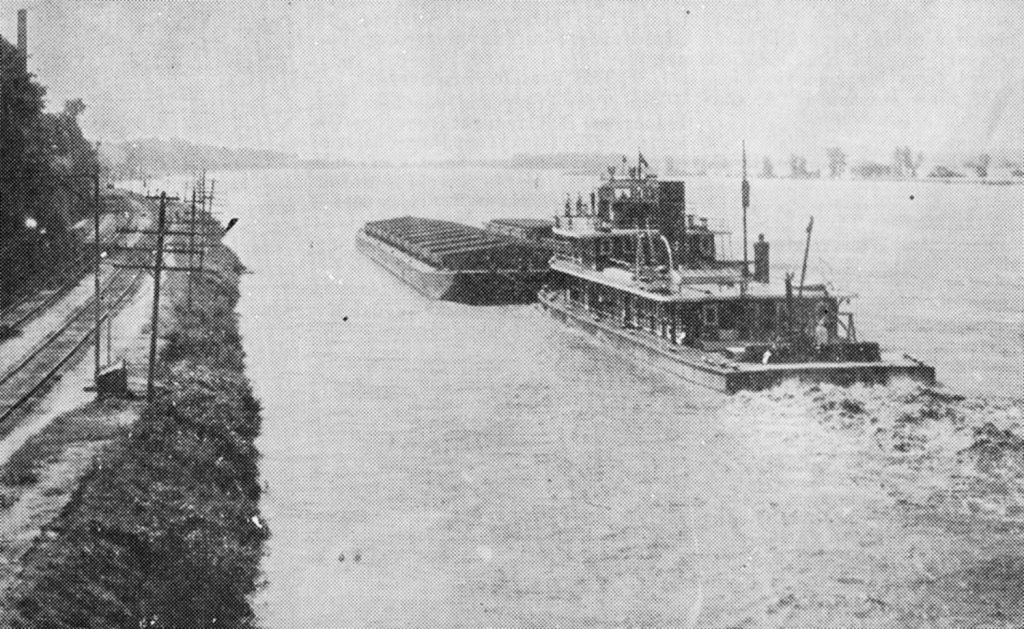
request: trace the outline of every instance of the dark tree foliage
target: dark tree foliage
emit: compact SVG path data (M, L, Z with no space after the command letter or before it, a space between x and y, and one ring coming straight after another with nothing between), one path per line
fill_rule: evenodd
M57 270L74 263L78 249L68 234L68 228L91 211L91 181L79 175L95 173L98 166L96 151L83 136L76 118L85 108L80 100L70 101L60 113L45 112L45 90L25 68L21 53L9 42L0 38L0 189L0 262L6 270L0 285L0 296L19 293L47 270ZM26 219L32 217L35 227L26 227Z
M977 176L983 179L987 177L989 165L991 161L991 156L988 154L981 154L977 159L966 163L965 166L974 170Z
M924 160L924 156L922 152L913 153L909 146L900 147L898 146L893 150L892 175L898 177L908 177L916 178L920 167Z
M791 177L796 178L808 178L812 176L807 167L807 159L801 155L790 155L790 165Z
M857 164L850 169L854 176L862 178L881 178L893 176L893 166L890 164L883 164L868 160L869 161L863 161Z
M830 147L826 149L826 153L829 164L829 174L830 178L837 178L842 176L847 166L847 154L839 147Z

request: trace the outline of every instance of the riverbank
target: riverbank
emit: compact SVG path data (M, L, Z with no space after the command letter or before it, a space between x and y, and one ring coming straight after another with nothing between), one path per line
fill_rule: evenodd
M185 274L170 274L161 315L162 343L158 394L154 403L141 406L138 420L120 429L94 460L60 514L48 524L23 558L18 582L8 592L8 624L21 627L88 626L241 626L253 619L248 597L256 587L263 542L269 534L259 515L258 453L253 443L260 430L260 407L244 374L244 358L235 311L242 265L231 251L218 242L207 251L207 273L195 279L193 310L185 309L187 285ZM15 453L3 476L15 482L32 482L54 457L53 439L41 438L24 444L38 455Z

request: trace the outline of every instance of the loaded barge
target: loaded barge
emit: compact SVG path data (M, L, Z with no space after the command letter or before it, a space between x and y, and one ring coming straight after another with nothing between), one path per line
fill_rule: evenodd
M782 282L772 281L769 265L769 246L762 236L754 246L753 272L747 259L745 230L743 260L720 260L718 241L729 233L711 228L705 219L686 213L684 181L662 181L652 174L643 175L641 160L626 176L616 178L614 168L586 204L580 199L555 218L550 282L539 291L540 305L557 319L607 340L616 349L702 386L725 392L766 389L788 379L845 384L857 382L882 383L900 376L934 384L935 369L905 354L881 352L879 344L858 339L852 313L840 310L852 297L832 293L824 286L805 285L806 252L799 285L789 273ZM742 185L744 228L750 195L745 171ZM808 248L812 222L808 227Z
M527 303L536 302L538 290L548 277L551 249L538 242L528 242L500 233L449 221L406 216L397 218L370 222L357 234L357 248L372 259L428 297L472 305Z

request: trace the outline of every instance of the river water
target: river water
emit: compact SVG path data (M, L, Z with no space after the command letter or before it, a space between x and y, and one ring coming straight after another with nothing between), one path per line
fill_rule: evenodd
M806 391L787 384L775 393L723 398L633 364L575 332L560 328L534 306L470 307L427 300L355 252L354 236L365 221L408 213L478 223L495 216L548 216L571 194L590 192L593 179L550 172L414 168L238 172L217 176L218 207L240 221L227 238L249 268L239 305L249 373L264 407L261 473L268 489L262 506L272 531L263 568L266 582L254 601L265 627L648 625L681 626L795 622L779 610L829 610L814 622L893 620L894 606L871 608L872 596L836 590L835 566L865 566L861 582L907 596L912 575L887 563L893 553L909 553L938 571L963 568L945 563L942 544L965 539L909 543L905 521L893 521L890 493L865 490L862 480L890 464L863 458L855 442L822 427ZM1024 186L754 180L751 237L762 231L772 245L773 273L799 267L806 221L815 215L809 277L854 293L859 334L934 364L944 385L1013 417L1022 383L1022 213ZM688 210L739 226L739 182L697 178L688 183ZM901 530L881 544L864 531Z

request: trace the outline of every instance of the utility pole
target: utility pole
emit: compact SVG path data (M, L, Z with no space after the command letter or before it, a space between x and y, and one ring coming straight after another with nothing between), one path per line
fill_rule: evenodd
M3 80L4 75L2 64L0 64L0 151L2 151L2 146L5 136L6 127L5 120L6 107L4 105ZM0 266L3 266L3 241L6 216L3 207L3 182L0 178ZM4 292L5 286L3 269L0 269L0 328L3 328L2 317L4 310L5 303Z
M204 216L213 216L213 203L216 180L211 180L211 186L209 195L206 194L206 175L204 170L202 188L203 212ZM204 269L205 259L205 244L208 240L210 234L208 232L208 225L204 223L204 227L202 236L204 244L199 250L199 265L200 273ZM209 205L206 204L209 200Z
M154 266L154 292L152 310L150 348L147 388L147 401L151 403L154 398L154 382L157 347L159 315L160 285L163 262L164 231L166 219L166 209L167 197L165 192L161 192L158 218L157 243Z
M189 249L189 267L194 266L194 258L196 223L196 193L193 187L191 198ZM187 308L191 313L193 297L193 273L189 272L188 278L187 301Z
M96 172L93 176L94 208L94 236L95 240L94 255L94 324L95 333L94 372L94 380L98 381L101 369L101 337L102 301L100 271L101 254L100 235L100 223L101 205L99 173L98 167Z
M157 197L146 197L159 200L158 226L156 230L142 229L131 230L119 229L119 233L135 233L156 235L157 239L155 255L155 259L152 265L114 264L121 268L142 269L154 272L154 290L152 307L150 349L147 384L147 401L152 402L155 397L155 376L157 352L157 344L159 333L159 314L162 272L167 271L182 271L191 273L197 269L192 266L166 266L163 257L165 253L186 253L193 256L194 250L190 249L169 248L165 246L165 237L170 236L195 236L192 232L167 229L167 201L180 198L168 196L164 191ZM116 247L116 249L127 251L151 251L144 247Z

